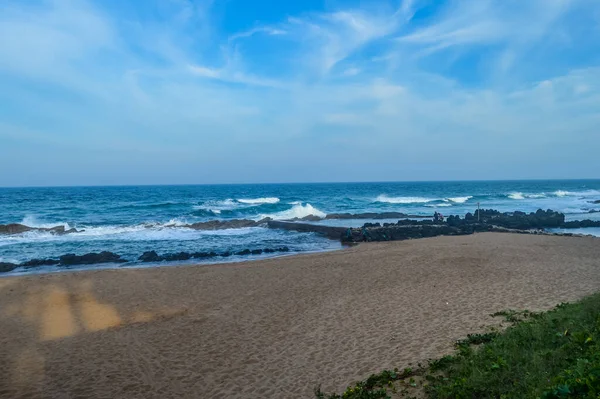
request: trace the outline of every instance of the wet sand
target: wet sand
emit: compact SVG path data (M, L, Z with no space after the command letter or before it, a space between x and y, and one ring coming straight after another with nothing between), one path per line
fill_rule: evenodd
M354 381L386 368L402 367L449 353L455 340L499 322L488 314L508 308L544 310L564 301L572 301L600 290L600 239L487 233L469 236L433 238L401 242L365 244L338 252L304 255L237 264L76 272L2 278L0 282L0 398L311 398L314 387L320 384L325 391L340 391Z

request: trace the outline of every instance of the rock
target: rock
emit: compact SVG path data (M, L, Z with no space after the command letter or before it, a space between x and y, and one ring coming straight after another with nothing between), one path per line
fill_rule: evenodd
M203 258L207 258L211 257L211 254L204 252L197 252L192 254L192 258L200 259Z
M568 229L573 228L585 228L596 227L600 227L600 221L594 221L587 219L586 220L576 221L571 221L563 223L560 227Z
M12 271L18 267L18 265L12 263L0 262L0 273L6 273Z
M173 253L167 254L163 256L163 260L168 261L183 261L188 260L192 258L192 254L185 252L181 252L179 253Z
M148 262L159 262L164 260L164 258L160 256L154 251L147 251L142 254L138 259L139 261L147 263Z
M310 221L319 221L323 219L323 218L311 214L311 215L306 216L302 218L298 219L297 218L293 220Z
M104 251L100 253L90 253L80 256L73 254L67 254L60 257L60 265L64 266L77 265L84 265L106 263L123 263L128 261L121 259L120 255L110 252Z
M8 224L6 225L0 225L0 234L19 234L24 233L30 231L43 231L50 232L56 234L61 234L74 233L79 232L73 228L65 231L65 226L57 226L50 228L42 228L30 227L25 225L19 224Z
M600 200L596 200L592 201L589 201L589 203L596 204L600 204Z
M33 259L26 262L20 264L20 266L27 267L36 267L50 265L56 265L60 263L60 261L55 259Z
M8 224L6 225L0 225L0 234L20 234L29 231L33 230L35 229L21 224Z
M196 230L215 230L234 229L250 227L255 227L265 222L257 222L252 220L242 219L236 219L232 220L215 220L203 222L196 223L189 225L184 226Z
M279 252L289 252L290 250L291 249L286 246L283 247L281 247L276 250Z
M550 210L546 211L539 209L534 213L527 214L519 211L502 213L495 210L479 210L474 213L473 220L478 220L482 223L513 229L526 230L536 228L554 228L559 227L564 223L565 219L564 214Z
M344 227L337 227L317 225L316 224L302 223L279 221L270 221L266 223L269 228L289 230L303 232L311 232L320 234L332 239L339 240L344 232L348 229Z
M338 213L328 214L324 219L396 219L412 217L416 217L421 218L422 216L409 215L404 213L398 212L384 212L382 213L361 213L357 214L345 213Z

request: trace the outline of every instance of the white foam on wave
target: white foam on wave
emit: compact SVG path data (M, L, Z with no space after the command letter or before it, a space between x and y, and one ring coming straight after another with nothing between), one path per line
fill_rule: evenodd
M216 230L196 230L184 227L185 222L175 219L165 223L148 223L136 225L122 226L113 225L86 227L82 227L83 231L62 235L53 234L49 232L39 231L31 231L20 234L6 235L0 236L0 247L8 245L28 243L57 242L78 242L101 241L150 241L173 240L194 240L201 237L255 234L260 228L256 227Z
M537 199L546 198L547 196L546 194L542 193L530 193L515 192L508 194L508 197L512 199L518 200L529 199Z
M440 207L452 207L453 205L449 203L440 203L438 204L427 204L424 206L429 207L435 208Z
M207 201L201 205L197 205L192 208L199 210L203 210L211 212L218 215L225 210L232 210L241 207L239 203L232 199L227 199L223 200L219 200L217 201L213 200Z
M460 203L460 204L464 203L473 198L473 196L466 196L462 197L450 197L446 199L449 201L455 203Z
M600 191L596 190L577 191L575 192L563 190L557 190L552 194L558 197L576 196L587 197L600 195Z
M266 198L246 199L238 199L237 201L240 203L253 205L268 204L276 204L280 202L280 199L276 197L264 197Z
M326 214L308 203L304 204L300 203L295 205L290 209L283 211L271 214L265 214L261 215L256 219L261 219L269 217L275 220L287 220L297 218L301 218L312 215L323 218L327 215Z
M403 204L422 203L426 203L430 202L435 201L435 199L420 197L390 197L386 195L382 194L377 197L375 201L376 202L396 204Z
M36 228L51 228L59 226L63 226L67 230L71 228L69 224L65 222L45 223L38 220L36 216L32 215L26 215L20 223L26 226Z

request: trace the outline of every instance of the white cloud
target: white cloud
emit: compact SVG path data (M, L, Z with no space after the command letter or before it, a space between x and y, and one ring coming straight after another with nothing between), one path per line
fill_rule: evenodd
M258 27L242 32L229 36L229 41L232 42L239 39L246 38L250 37L256 34L262 33L273 36L284 35L288 33L285 30L266 26L261 26L263 27Z
M345 70L342 74L343 76L350 77L360 74L361 70L358 68L353 67Z
M19 110L0 125L0 138L33 143L43 135L50 144L84 154L96 147L109 152L121 145L130 152L161 151L173 158L184 157L206 168L212 162L236 165L237 160L260 163L272 153L285 154L291 164L302 164L302 154L310 153L317 159L331 159L334 153L342 160L360 156L367 163L396 158L399 148L427 149L434 142L441 150L435 155L440 162L452 161L451 151L470 151L472 163L523 155L539 148L541 139L561 144L548 149L548 158L587 142L589 148L598 145L597 127L600 123L600 68L563 65L562 72L547 72L541 64L535 79L524 79L517 73L525 51L553 52L551 44L539 45L558 22L569 25L563 18L570 3L551 0L538 16L534 0L527 7L516 1L452 2L458 6L419 22L416 29L409 23L420 2L404 1L394 13L377 9L351 9L301 15L236 34L218 36L210 20L210 3L173 2L175 8L162 24L140 20L124 22L96 3L59 0L36 7L15 3L0 3L0 65L1 101ZM479 72L485 77L475 83L448 74L436 61L429 69L419 63L428 56L442 57L459 49L488 48L496 64ZM403 151L400 162L422 163L422 151ZM496 68L507 71L509 83L495 78ZM280 64L272 68L264 58L272 55ZM262 47L242 46L259 39ZM200 31L195 30L197 20L206 21ZM49 84L55 92L35 89ZM209 155L193 156L199 151Z

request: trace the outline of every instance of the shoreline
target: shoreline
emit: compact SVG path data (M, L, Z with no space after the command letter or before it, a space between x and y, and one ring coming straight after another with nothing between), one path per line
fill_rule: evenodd
M325 391L341 391L351 383L386 368L403 367L453 352L453 342L497 322L489 314L506 309L546 310L561 302L572 301L600 290L600 248L597 238L481 233L465 236L447 236L395 242L369 243L337 251L303 254L236 263L223 263L202 267L177 266L88 270L82 272L13 276L0 279L0 358L7 370L0 377L0 395L40 397L69 395L81 397L217 397L246 398L312 397L312 390L320 383Z
M228 258L213 261L195 262L191 260L152 262L148 262L132 261L124 263L104 263L88 265L61 266L51 265L34 267L30 267L23 270L0 273L0 280L4 278L61 273L73 273L109 270L128 270L162 268L210 266L214 266L252 262L259 262L267 260L307 255L342 251L352 247L366 244L362 242L341 242L341 247L307 251L281 253L274 255L261 255L250 259L241 257L232 259ZM594 235L590 234L546 231L540 232L532 232L506 229L502 231L498 229L493 232L499 234L529 234L553 237L586 238L598 239L600 243L600 235ZM434 237L423 237L414 239L423 240L432 238ZM330 239L331 243L340 241Z
M70 267L64 267L48 266L54 270L43 270L44 267L31 268L27 271L23 271L0 273L0 281L4 278L19 277L24 277L34 275L59 274L62 273L80 273L111 270L129 270L165 268L216 266L234 264L251 263L283 258L296 257L300 256L342 251L357 245L355 244L351 245L348 244L335 248L311 251L281 253L274 255L270 255L250 259L246 258L242 258L225 260L200 262L182 261L172 261L152 263L136 262L104 264L83 265Z

